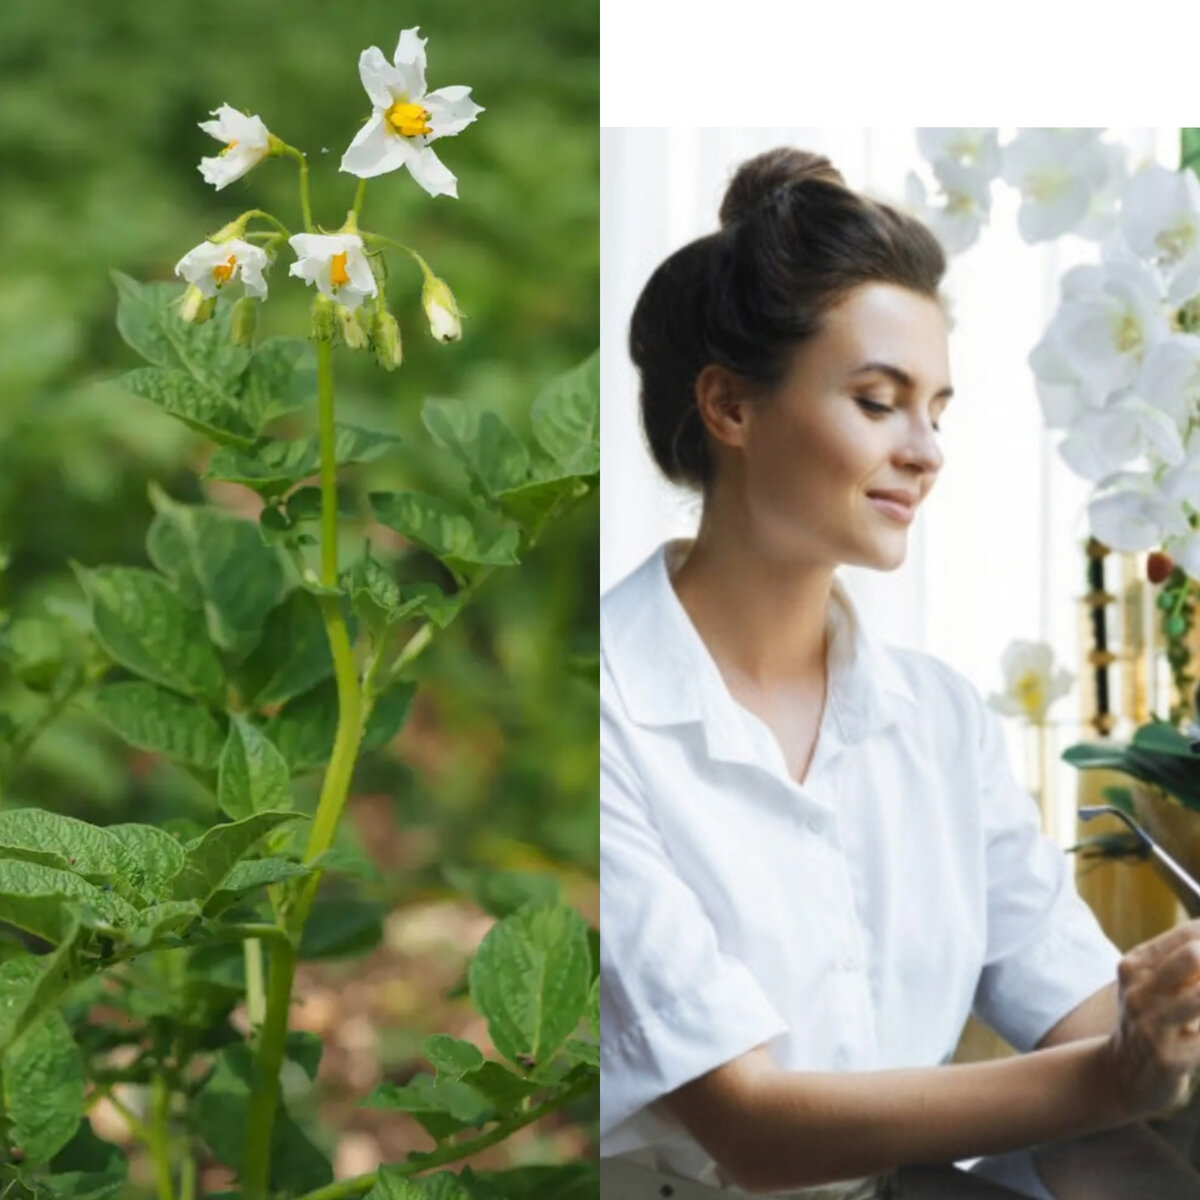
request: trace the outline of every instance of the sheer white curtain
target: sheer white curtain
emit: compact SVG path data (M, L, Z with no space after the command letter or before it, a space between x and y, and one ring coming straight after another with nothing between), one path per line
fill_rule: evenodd
M1058 660L1079 676L1079 597L1083 594L1086 484L1061 462L1043 425L1027 357L1057 306L1059 277L1069 266L1096 258L1095 246L1077 239L1030 247L1016 233L1017 192L998 181L990 221L976 245L952 260L944 288L952 304L951 367L956 396L943 421L942 447L947 458L936 488L910 533L910 558L893 574L846 568L841 573L870 624L884 640L933 652L966 674L986 694L999 688L1001 653L1014 638L1048 640ZM688 129L602 129L602 428L601 587L607 588L640 562L665 537L693 533L698 515L697 503L660 479L644 445L638 421L636 379L626 351L627 325L636 297L654 267L672 250L715 227L719 199L736 164L762 150L787 143L827 155L851 184L883 200L900 201L907 170L921 168L913 129L810 128ZM1128 146L1131 169L1147 159L1178 165L1176 129L1111 129L1105 137ZM1065 698L1054 711L1062 746L1082 735L1076 699ZM1068 835L1072 769L1063 767L1059 828Z

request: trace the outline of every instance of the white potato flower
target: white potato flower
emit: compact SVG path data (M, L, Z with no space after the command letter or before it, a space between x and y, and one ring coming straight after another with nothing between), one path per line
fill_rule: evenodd
M246 294L257 299L265 299L268 287L262 273L271 261L264 250L239 238L233 238L220 242L204 241L189 251L175 265L175 273L197 287L205 299L210 298L239 277L242 281Z
M271 136L266 126L257 115L249 116L224 103L216 110L211 111L217 120L198 123L200 128L225 145L217 156L202 158L198 168L207 182L214 185L218 191L246 174L269 153Z
M462 336L461 317L456 301L448 286L438 277L428 274L425 279L422 291L422 301L433 337L440 342L459 340Z
M309 284L315 284L321 293L353 312L364 298L376 296L376 281L364 254L362 238L355 234L343 233L330 235L308 234L294 234L288 241L298 257L291 265L288 273L299 277Z
M425 77L427 39L418 38L418 28L402 30L391 65L377 46L371 46L360 55L359 70L361 81L374 107L373 114L352 141L342 159L339 169L365 179L405 167L428 194L457 196L457 180L431 149L431 143L441 137L456 135L485 110L470 100L470 87L450 86L427 93Z

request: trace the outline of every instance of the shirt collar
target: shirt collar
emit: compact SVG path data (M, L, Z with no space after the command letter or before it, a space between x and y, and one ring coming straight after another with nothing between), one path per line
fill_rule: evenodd
M670 583L669 575L693 539L674 539L660 545L639 567L605 594L601 607L603 654L629 717L636 723L651 726L702 721L713 755L738 760L751 756L744 720L730 720L742 711L729 692L720 671ZM842 743L853 743L895 721L897 699L916 704L916 698L890 653L868 633L843 583L834 577L829 610L829 690L827 703Z

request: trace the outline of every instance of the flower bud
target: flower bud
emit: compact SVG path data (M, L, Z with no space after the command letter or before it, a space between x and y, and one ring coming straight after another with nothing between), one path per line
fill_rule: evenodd
M367 345L367 336L355 313L344 305L338 304L336 308L336 313L342 340L349 349L356 350L364 349Z
M401 365L403 360L403 352L400 328L395 317L384 308L376 312L372 327L372 341L377 361L381 367L390 371Z
M215 308L215 296L206 298L198 286L192 284L185 290L180 309L180 318L187 323L202 324L208 321L212 315Z
M230 339L234 345L249 347L253 345L253 338L257 323L259 301L243 295L234 304L231 316Z
M337 306L334 301L322 294L318 294L314 299L310 314L310 337L316 341L335 342L339 334L339 323L336 311Z
M428 272L425 277L422 293L422 300L433 337L441 343L461 339L461 314L457 307L455 299L445 282Z

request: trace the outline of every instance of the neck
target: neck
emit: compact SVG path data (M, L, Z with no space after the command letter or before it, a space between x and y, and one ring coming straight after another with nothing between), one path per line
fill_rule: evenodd
M685 560L670 579L680 601L722 671L763 690L824 679L826 659L826 624L833 580L831 564L784 561L745 537L745 527L727 531L706 516Z

